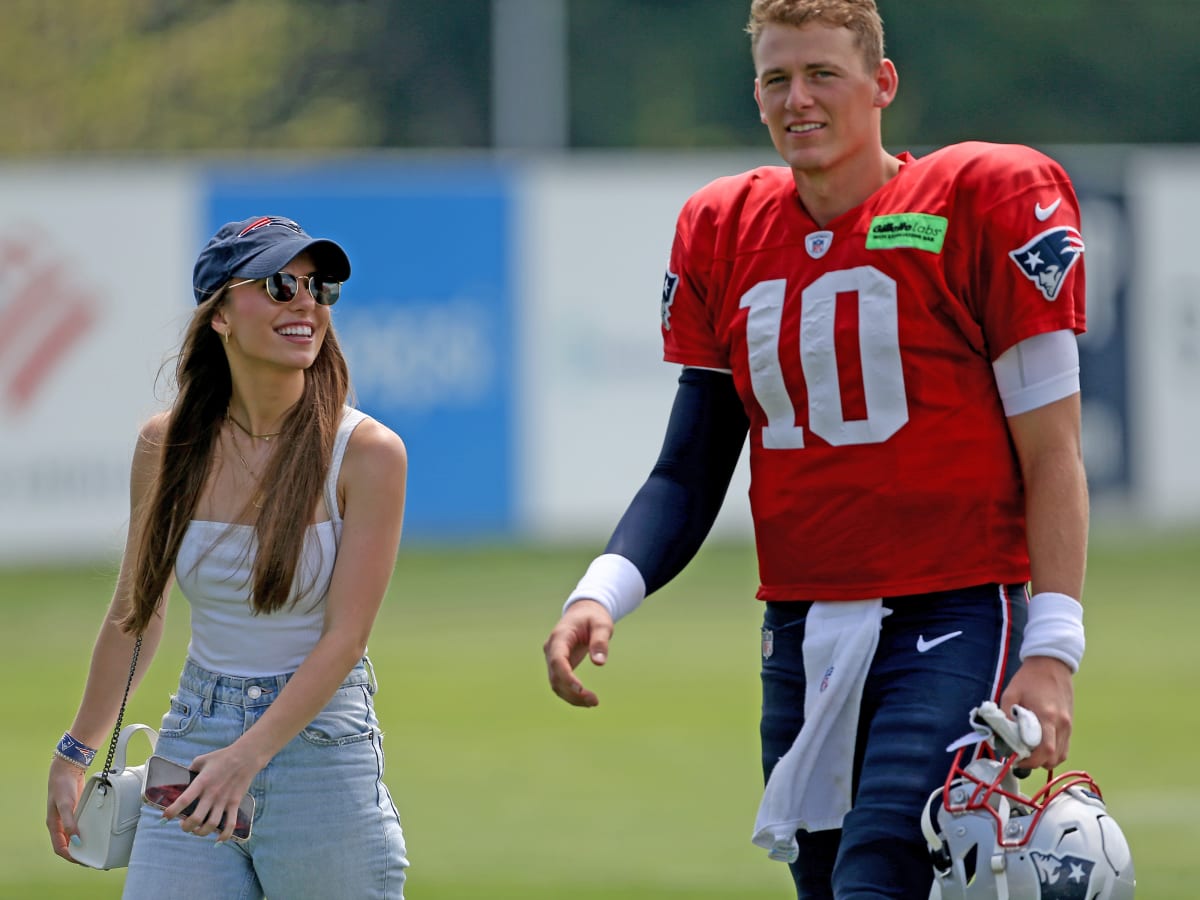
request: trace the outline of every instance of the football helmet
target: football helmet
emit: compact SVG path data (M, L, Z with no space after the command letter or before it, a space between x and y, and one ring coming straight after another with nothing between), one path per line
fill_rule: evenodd
M1014 769L1021 757L1017 752L998 759L980 755L964 765L964 759L993 747L959 746L944 786L931 793L921 818L934 869L933 900L1133 900L1136 881L1130 848L1118 825L1108 813L1097 784L1087 773L1075 771L1052 777L1032 797L1020 793Z

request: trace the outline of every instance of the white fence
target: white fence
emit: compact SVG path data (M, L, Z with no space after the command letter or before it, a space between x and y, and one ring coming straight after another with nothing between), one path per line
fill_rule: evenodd
M118 553L126 520L129 459L139 421L160 405L167 386L157 377L192 306L187 282L195 252L211 229L205 217L206 168L192 163L0 166L0 481L0 562L85 558ZM660 361L658 297L677 212L688 193L715 176L774 161L767 155L610 154L553 158L502 167L512 216L497 239L508 256L512 331L502 355L515 361L507 427L477 440L505 442L513 460L507 505L489 530L517 538L604 537L656 459L675 385L676 369ZM1193 245L1200 200L1200 148L1065 148L1058 154L1080 184L1087 249L1090 335L1083 341L1085 373L1096 383L1085 408L1085 447L1100 516L1121 512L1152 524L1195 523L1200 520L1200 259ZM357 381L383 391L404 366L377 347L350 362ZM748 531L744 462L718 526L726 531ZM454 163L442 163L429 191L455 191ZM357 275L391 261L363 259L351 245ZM389 177L408 171L411 159L388 162ZM407 534L427 538L418 509ZM410 477L423 478L418 459Z

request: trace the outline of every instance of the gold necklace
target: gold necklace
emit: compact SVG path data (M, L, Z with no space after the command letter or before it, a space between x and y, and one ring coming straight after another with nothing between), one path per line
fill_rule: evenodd
M240 422L237 418L233 417L231 412L227 407L226 419L232 423L245 434L253 439L261 439L265 441L269 441L283 432L280 431L270 433L258 434L254 433Z
M237 444L236 441L232 435L229 441L237 457L245 470L255 484L258 489L251 499L251 502L255 508L260 510L264 507L260 501L263 496L261 481L261 476L252 470Z

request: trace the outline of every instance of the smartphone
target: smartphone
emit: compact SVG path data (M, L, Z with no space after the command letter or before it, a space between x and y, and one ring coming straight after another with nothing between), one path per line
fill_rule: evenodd
M190 784L198 773L184 766L157 755L148 758L143 800L148 804L159 809L164 809L174 803ZM240 802L232 838L238 841L246 841L250 836L255 807L254 797L247 792ZM194 812L197 804L195 800L179 813L186 817ZM226 817L222 817L220 827L224 829Z

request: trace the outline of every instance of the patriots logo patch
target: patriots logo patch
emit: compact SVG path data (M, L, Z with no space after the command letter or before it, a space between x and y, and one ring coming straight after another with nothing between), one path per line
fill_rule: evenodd
M1033 282L1048 301L1055 300L1065 277L1084 252L1084 243L1078 230L1069 226L1059 226L1038 234L1019 249L1010 251L1009 255L1025 276Z
M679 276L667 269L664 279L660 312L663 329L670 331L670 323L671 307L674 301L676 289L679 281Z
M1041 900L1088 900L1092 896L1088 891L1095 862L1071 855L1060 857L1032 851L1031 856L1038 876Z
M298 224L289 219L273 216L265 216L257 219L245 227L239 232L238 236L240 237L260 228L270 225L277 225L286 227L298 234L302 234L302 230Z

